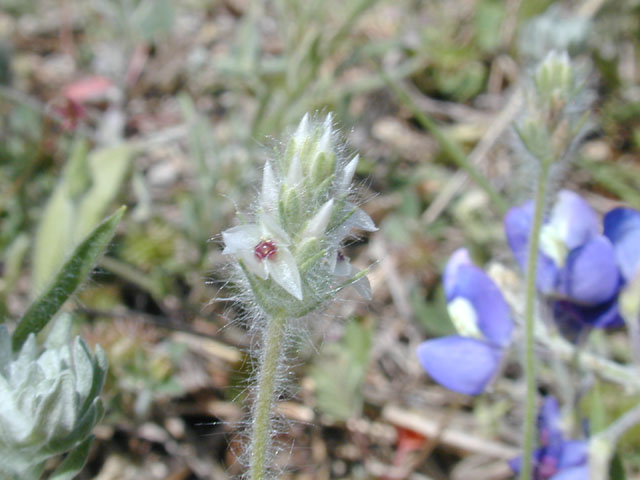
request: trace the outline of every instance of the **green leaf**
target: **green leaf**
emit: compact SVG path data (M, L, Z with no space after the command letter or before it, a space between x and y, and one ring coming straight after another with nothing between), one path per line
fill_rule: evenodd
M30 243L26 234L22 233L15 238L8 247L2 257L4 264L4 271L0 277L0 304L2 304L5 297L12 291L15 284L19 277L21 264L28 250ZM0 323L3 323L3 315L7 312L3 311L3 306L0 306Z
M14 351L18 351L30 333L38 334L61 307L68 298L88 275L99 257L113 236L116 228L124 213L126 207L121 207L113 215L97 226L75 250L58 273L53 283L44 294L33 303L20 321L13 334L12 344Z
M88 234L103 217L108 206L114 200L127 172L133 152L133 148L125 144L100 150L90 153L88 160L88 167L90 172L92 185L78 206L74 231L74 241L78 242Z
M173 3L168 0L150 0L141 4L135 15L138 21L138 25L139 32L144 39L148 41L156 41L170 33L173 25L175 13Z
M361 390L367 368L372 339L372 326L362 324L355 319L347 324L343 339L338 343L329 343L324 346L318 360L315 364L311 374L316 384L316 395L318 408L326 414L338 421L344 421L359 414L362 408L363 398Z
M55 273L61 265L69 245L72 245L73 221L75 211L72 200L68 194L67 189L63 187L64 183L61 183L53 194L44 210L35 240L33 256L33 264L31 278L31 290L34 296L43 291L49 284Z
M609 476L610 480L626 480L626 476L623 463L620 454L616 453L613 458L610 465Z
M66 259L72 247L78 244L99 222L104 217L106 210L115 197L126 174L133 151L130 146L124 145L99 150L87 155L87 142L77 142L65 167L61 179L47 204L38 229L33 252L32 293L34 298L50 286L54 276Z
M49 480L70 480L76 476L80 472L87 460L91 443L95 437L91 436L82 442L72 451L67 455L65 459L49 477Z

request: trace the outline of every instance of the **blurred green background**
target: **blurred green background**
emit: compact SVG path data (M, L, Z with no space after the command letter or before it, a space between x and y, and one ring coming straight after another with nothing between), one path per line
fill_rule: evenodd
M426 379L413 355L419 341L452 331L440 285L440 273L451 251L466 245L480 264L493 259L513 266L503 239L501 218L505 208L529 197L531 168L510 150L510 123L517 115L520 78L552 45L562 45L593 71L595 129L564 184L582 193L600 213L620 201L640 209L639 1L633 0L570 2L507 0L416 1L358 0L315 2L300 0L249 1L89 0L2 0L0 7L0 318L18 317L46 286L74 246L103 218L125 203L129 208L115 238L92 277L69 304L79 334L106 349L111 367L104 396L109 407L82 478L118 479L139 478L229 478L241 470L236 458L242 436L251 343L241 309L229 301L219 232L231 226L236 212L249 208L264 161L305 112L333 112L351 151L360 153L359 196L381 230L350 242L346 252L360 268L372 264L373 301L369 305L350 293L299 339L292 398L278 407L288 421L283 433L282 465L290 478L510 478L504 461L518 449L520 371L515 363L506 370L507 379L487 397L473 401L452 396ZM624 398L616 387L598 383L582 407L596 429L638 400ZM628 479L640 470L639 432L631 432L619 450ZM624 361L628 356L621 332L611 332L593 339L603 353ZM460 445L435 434L447 425L468 439ZM551 371L542 371L542 383L552 392L558 381Z

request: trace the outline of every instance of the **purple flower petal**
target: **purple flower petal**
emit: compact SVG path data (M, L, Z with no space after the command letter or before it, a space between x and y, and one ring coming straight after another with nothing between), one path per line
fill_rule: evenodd
M565 267L561 272L561 290L572 300L585 305L598 305L612 298L616 293L620 284L620 277L617 266L613 246L607 237L598 236L570 252Z
M456 271L455 283L450 292L453 298L462 297L468 300L474 308L477 317L478 327L486 339L500 346L505 346L510 342L513 326L510 310L500 290L487 274L479 268L471 265L459 265Z
M556 474L549 478L549 480L589 480L589 469L587 464L583 465L566 469L563 469Z
M522 467L522 456L519 456L515 458L508 461L509 466L513 471L518 476Z
M584 199L574 192L567 190L561 190L558 194L557 200L552 210L548 224L557 232L562 239L569 250L571 250L585 243L595 236L599 233L599 223L598 218L595 212Z
M595 306L583 306L567 301L558 301L553 304L553 312L556 323L567 337L575 339L584 328L614 328L624 325L624 321L619 312L617 298L615 297L608 302Z
M640 212L630 208L620 207L612 210L605 215L603 220L604 228L604 233L615 245L624 236L625 236L632 231L640 230Z
M604 220L604 233L612 242L614 246L617 262L623 276L626 281L630 281L633 277L640 269L640 212L629 208L616 208L605 215Z
M417 349L417 355L422 366L433 379L448 389L460 393L470 395L477 395L483 392L497 370L503 355L502 350L485 342L466 337L454 336L449 336L423 342Z
M562 440L563 436L561 428L561 421L559 407L556 398L548 395L544 400L540 408L537 419L537 426L539 437L539 442L541 446L546 446L552 443L557 442Z
M460 248L453 253L450 257L444 270L443 277L443 283L447 301L452 300L455 286L457 282L457 272L459 267L463 265L473 265L471 258L467 249L463 248Z
M583 440L572 440L563 442L562 449L558 464L560 469L564 469L581 465L586 464L588 459L588 443Z
M511 208L504 217L505 232L508 244L517 262L523 271L526 271L528 252L528 246L531 227L533 219L533 202L527 202L521 206ZM539 253L537 272L537 287L542 293L549 294L555 289L558 273L558 268L552 259L544 253Z
M505 216L504 220L505 232L508 244L517 262L524 271L526 269L530 231L533 219L533 202L529 201L522 205L510 209Z

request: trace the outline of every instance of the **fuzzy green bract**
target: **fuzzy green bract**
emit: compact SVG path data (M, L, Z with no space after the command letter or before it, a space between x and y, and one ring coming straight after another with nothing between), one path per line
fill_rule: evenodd
M52 478L72 478L82 467L87 456L91 430L103 416L103 406L99 396L106 375L107 363L103 350L98 346L93 355L83 340L77 336L72 342L70 334L71 320L68 315L60 315L43 346L38 345L34 334L30 334L18 352L12 353L10 336L5 326L0 326L0 478L28 480L40 478L44 468L44 462L52 456L71 451Z

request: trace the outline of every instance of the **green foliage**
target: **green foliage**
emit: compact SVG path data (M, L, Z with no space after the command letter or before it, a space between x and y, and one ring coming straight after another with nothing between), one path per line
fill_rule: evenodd
M347 324L342 341L335 343L325 343L311 371L311 375L315 382L317 407L335 421L345 421L360 415L363 405L362 387L367 369L372 340L372 326L352 318Z
M71 342L71 318L63 314L54 324L44 344L39 346L32 332L16 352L12 354L11 339L5 326L0 326L0 437L0 477L25 480L39 479L48 458L69 451L69 455L56 472L53 478L72 478L82 467L86 459L91 438L88 434L103 416L103 406L99 396L104 382L107 368L106 356L98 345L94 356L80 337Z
M13 334L12 342L13 350L18 351L29 335L39 333L53 317L68 298L86 278L115 233L116 228L124 213L126 207L122 207L94 229L86 238L73 252L57 274L52 284L44 294L33 302L18 324Z
M32 293L37 294L48 287L53 277L73 248L91 231L104 215L108 207L114 199L125 177L132 155L132 149L125 145L107 148L87 154L87 144L80 140L74 147L71 157L66 165L58 184L47 204L40 222L34 245L32 279Z

